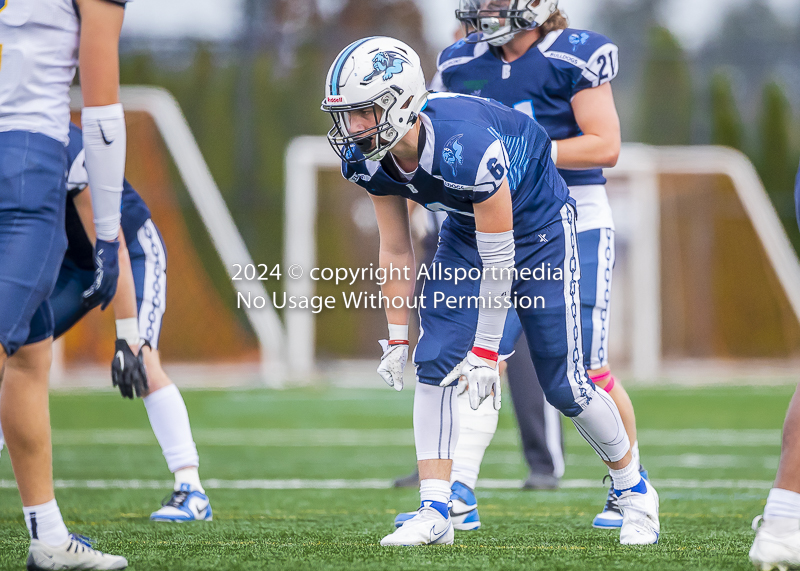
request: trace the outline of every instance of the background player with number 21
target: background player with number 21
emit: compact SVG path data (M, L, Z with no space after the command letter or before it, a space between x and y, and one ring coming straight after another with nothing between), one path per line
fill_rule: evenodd
M369 191L380 230L380 266L414 267L406 198L433 210L448 210L434 262L450 268L488 268L480 281L455 282L432 279L425 282L423 293L431 298L437 291L454 297L544 296L546 308L519 311L545 395L572 421L610 469L623 517L622 544L651 544L659 541L658 494L642 477L631 457L629 441L615 402L592 384L584 369L580 323L578 319L580 269L574 203L552 160L550 139L540 125L527 116L495 102L462 95L428 93L418 56L409 46L392 38L372 37L352 43L337 56L329 71L322 108L334 119L328 140L342 159L343 176ZM417 372L413 419L420 483L421 507L414 516L380 542L384 545L415 545L454 542L449 510L451 464L460 429L455 390L460 375L466 378L472 409L492 394L495 408L500 408L500 383L497 362L507 312L506 308L466 306L456 309L426 307L420 310L421 332L414 354ZM378 371L387 383L400 391L408 352L408 309L386 308L390 338L381 342L384 351ZM535 267L543 263L563 268L564 281L516 281L508 270ZM414 280L391 280L382 287L383 296L411 297Z

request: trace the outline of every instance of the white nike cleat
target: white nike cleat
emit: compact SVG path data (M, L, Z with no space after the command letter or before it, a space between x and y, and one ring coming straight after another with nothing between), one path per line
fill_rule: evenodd
M454 544L454 530L451 520L436 509L423 504L413 517L407 521L393 533L383 538L380 543L381 546L408 546L442 544Z
M772 520L763 520L761 516L757 516L753 521L753 529L758 532L749 553L749 558L758 571L771 571L775 569L782 571L800 568L800 521L789 520L789 525L783 525ZM764 522L759 529L759 521Z
M449 513L454 530L465 531L476 530L480 528L481 524L477 508L477 501L473 490L461 482L457 481L451 485L451 491ZM398 514L395 519L394 525L399 528L407 521L413 518L417 512L413 511Z
M647 480L642 479L639 485L629 490L622 491L617 500L623 519L620 534L620 543L624 545L646 545L658 543L660 530L659 515L659 501L657 492Z
M90 540L82 535L71 534L67 542L59 546L53 547L37 539L32 539L26 564L28 571L73 570L121 570L126 568L128 564L127 560L123 557L103 553L92 548Z

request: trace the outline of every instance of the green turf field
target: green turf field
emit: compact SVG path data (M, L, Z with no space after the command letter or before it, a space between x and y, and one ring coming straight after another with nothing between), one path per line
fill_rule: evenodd
M761 511L777 465L781 423L794 387L637 389L630 392L637 409L642 460L660 494L662 534L659 546L620 548L617 533L592 529L589 523L604 501L603 466L568 423L566 488L555 492L524 492L512 487L527 474L518 446L510 401L501 412L500 430L485 459L482 475L495 488L478 490L482 530L456 533L456 545L427 548L381 548L377 541L391 530L395 512L417 507L417 491L385 488L393 477L407 473L413 466L413 437L410 428L413 392L388 390L190 391L184 392L201 458L201 472L214 509L214 522L183 525L151 524L147 518L170 488L170 477L141 403L124 401L114 392L54 393L51 400L57 497L69 529L93 537L101 549L127 556L134 570L333 569L575 569L688 569L721 570L750 569L746 554L753 537L749 521ZM0 455L0 569L23 569L28 540L7 454Z

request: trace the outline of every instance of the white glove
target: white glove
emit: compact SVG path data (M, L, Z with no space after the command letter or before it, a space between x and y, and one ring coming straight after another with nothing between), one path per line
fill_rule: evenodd
M458 380L456 391L457 396L461 396L467 389L467 382L466 377L462 375L462 369L467 361L467 357L460 361L443 380L440 384L441 387L447 387L454 381Z
M449 386L454 380L458 379L458 383L456 391L457 396L461 396L468 388L468 384L466 376L462 373L462 369L465 364L467 364L469 356L458 363L448 375L444 379L439 385L443 387ZM506 355L500 355L498 361L498 371L499 369L499 364L508 359L516 352L514 351ZM499 410L500 406L500 398L497 396L497 403L496 410Z
M465 359L450 372L440 384L440 386L446 386L453 382L458 374L459 378L458 394L463 393L462 382L466 384L471 408L476 411L480 405L490 394L494 394L493 405L496 411L501 409L501 386L499 373L497 365L493 368L485 361L470 351Z
M383 353L380 364L377 371L386 383L397 391L403 390L403 373L407 360L409 347L408 343L401 344L389 345L389 340L379 340Z

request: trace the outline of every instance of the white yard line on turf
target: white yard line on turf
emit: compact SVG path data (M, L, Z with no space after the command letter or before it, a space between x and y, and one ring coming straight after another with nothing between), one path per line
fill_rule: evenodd
M197 429L192 432L198 445L212 446L289 447L325 446L351 447L356 446L412 446L414 442L412 429ZM674 430L642 429L639 433L639 440L643 448L685 446L710 447L741 447L780 446L781 432L777 429L678 429ZM152 445L157 443L151 430L143 428L133 429L53 429L53 445ZM513 445L520 441L516 430L499 430L492 441L496 444ZM566 431L567 444L583 442L574 431Z
M332 489L389 489L393 487L392 479L363 479L359 480L339 479L274 479L230 480L208 479L203 482L205 489L259 490L280 490L303 489L319 490ZM174 484L170 481L164 480L55 480L54 484L57 489L104 489L115 490L138 489L168 489ZM658 489L752 489L767 490L772 487L772 481L746 480L700 480L667 479L654 481ZM478 489L520 489L522 484L522 480L498 479L479 480ZM599 480L587 479L561 480L561 489L584 489L605 487ZM0 480L0 489L17 489L14 480Z

